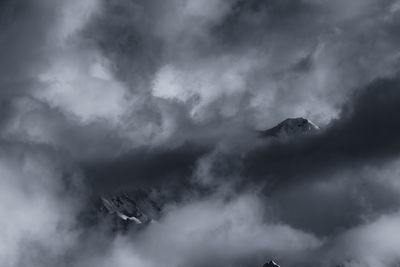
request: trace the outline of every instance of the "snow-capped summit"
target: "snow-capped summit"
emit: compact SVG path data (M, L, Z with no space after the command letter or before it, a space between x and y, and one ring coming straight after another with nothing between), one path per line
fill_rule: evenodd
M309 120L301 117L297 118L289 118L283 121L274 127L260 132L261 136L264 137L272 136L277 137L286 137L298 134L305 133L314 132L320 129L319 127Z
M131 201L130 199L125 196L121 197L114 197L110 199L109 199L102 197L101 198L102 203L108 212L110 214L114 214L116 215L123 220L128 221L132 221L137 224L142 224L142 219L143 221L147 220L147 219L146 215L141 212L140 211L137 207L135 202Z
M124 230L133 225L146 225L154 221L158 218L162 204L157 202L162 200L157 198L157 196L151 192L143 190L134 190L136 191L123 192L107 197L100 197L97 207L97 213L100 219L107 217L113 222L112 225L116 231L120 229Z

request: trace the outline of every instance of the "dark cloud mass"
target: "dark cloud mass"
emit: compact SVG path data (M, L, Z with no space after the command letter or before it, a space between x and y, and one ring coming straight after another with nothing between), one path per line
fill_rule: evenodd
M147 149L145 148L133 150L115 159L109 159L102 161L90 162L84 165L84 169L88 177L96 188L100 190L105 189L109 189L110 183L110 177L113 177L114 189L118 188L122 189L155 186L165 183L175 183L175 181L184 182L194 169L196 161L202 156L209 152L210 148L200 146L187 143L178 147L170 149Z
M7 267L66 266L84 267L99 266L134 267L261 266L272 259L287 267L302 266L391 267L400 265L400 243L398 235L400 224L400 52L399 48L400 2L396 0L263 0L166 0L37 0L33 1L5 0L0 2L0 264ZM116 231L114 218L126 227L132 218L122 221L124 214L106 215L98 204L123 192L141 192L149 197L135 208L158 204L154 221ZM320 126L318 131L288 136L261 137L258 132L273 127L285 119L304 117Z
M361 165L382 164L398 156L400 142L399 138L400 124L393 114L398 114L400 110L400 98L398 93L400 88L400 82L399 77L393 78L378 78L361 90L355 92L347 103L343 105L339 118L333 121L317 134L285 142L275 142L271 144L266 144L249 153L247 160L248 166L248 171L257 176L263 177L269 175L278 177L283 174L286 178L306 175L308 176L318 174L318 170L330 172L348 167L355 168Z

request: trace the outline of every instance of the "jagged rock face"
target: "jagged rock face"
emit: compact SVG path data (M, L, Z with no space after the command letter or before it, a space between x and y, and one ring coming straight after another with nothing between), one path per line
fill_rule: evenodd
M273 261L269 261L269 262L264 264L263 267L280 267L280 265L279 265Z
M162 211L167 205L181 202L182 192L177 191L172 188L158 187L148 188L124 191L110 195L94 196L92 200L88 206L88 210L81 215L83 223L90 226L94 225L103 224L110 226L111 230L115 231L138 230L148 226L149 223L157 222L162 215Z
M96 216L101 221L108 218L112 223L111 227L115 230L126 230L135 225L141 227L156 220L159 217L162 206L162 200L152 193L144 190L135 190L137 191L119 193L109 197L100 197L96 205Z
M261 137L287 137L299 134L314 132L319 130L319 127L310 121L306 119L302 118L288 118L274 127L260 132Z
M109 214L114 214L123 220L127 221L131 221L137 224L145 223L145 222L149 221L149 217L138 207L137 203L133 200L128 196L128 195L124 194L119 196L114 196L110 198L101 197L102 204Z

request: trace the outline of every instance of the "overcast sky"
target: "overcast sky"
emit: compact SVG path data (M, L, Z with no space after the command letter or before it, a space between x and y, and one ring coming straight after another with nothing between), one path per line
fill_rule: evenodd
M2 0L0 4L0 262L7 267L32 266L115 267L179 267L260 266L273 258L284 267L318 266L325 267L392 267L400 263L400 0L33 0ZM90 205L89 198L142 188L162 190L180 195L179 200L166 204L159 221L135 233L110 233L105 224L94 228L83 225L80 218ZM315 134L286 139L261 139L256 131L270 128L287 118L305 117L322 128Z

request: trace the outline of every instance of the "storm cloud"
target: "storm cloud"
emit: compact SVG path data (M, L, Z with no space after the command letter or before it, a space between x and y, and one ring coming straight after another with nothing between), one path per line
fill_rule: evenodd
M37 1L5 0L0 3L0 242L0 261L9 267L24 266L259 266L274 258L283 266L359 266L390 267L400 263L399 241L395 234L399 226L400 114L399 42L400 2L393 0L326 1L322 0L213 0L209 1L193 0L103 0ZM174 197L165 199L156 222L135 230L115 232L107 219L89 225L84 219L94 207L92 200L126 191L142 189L174 193ZM291 117L305 117L321 127L318 132L283 138L261 138L257 133Z
M400 82L397 76L393 78L380 78L354 93L347 103L343 105L338 119L334 120L317 134L285 142L276 142L268 143L263 147L250 152L247 160L249 172L261 172L255 175L266 176L285 175L286 178L300 176L318 174L318 170L330 172L348 167L355 168L365 165L381 165L397 157L399 152L399 137L400 125L393 115L399 113L400 101L398 94Z

